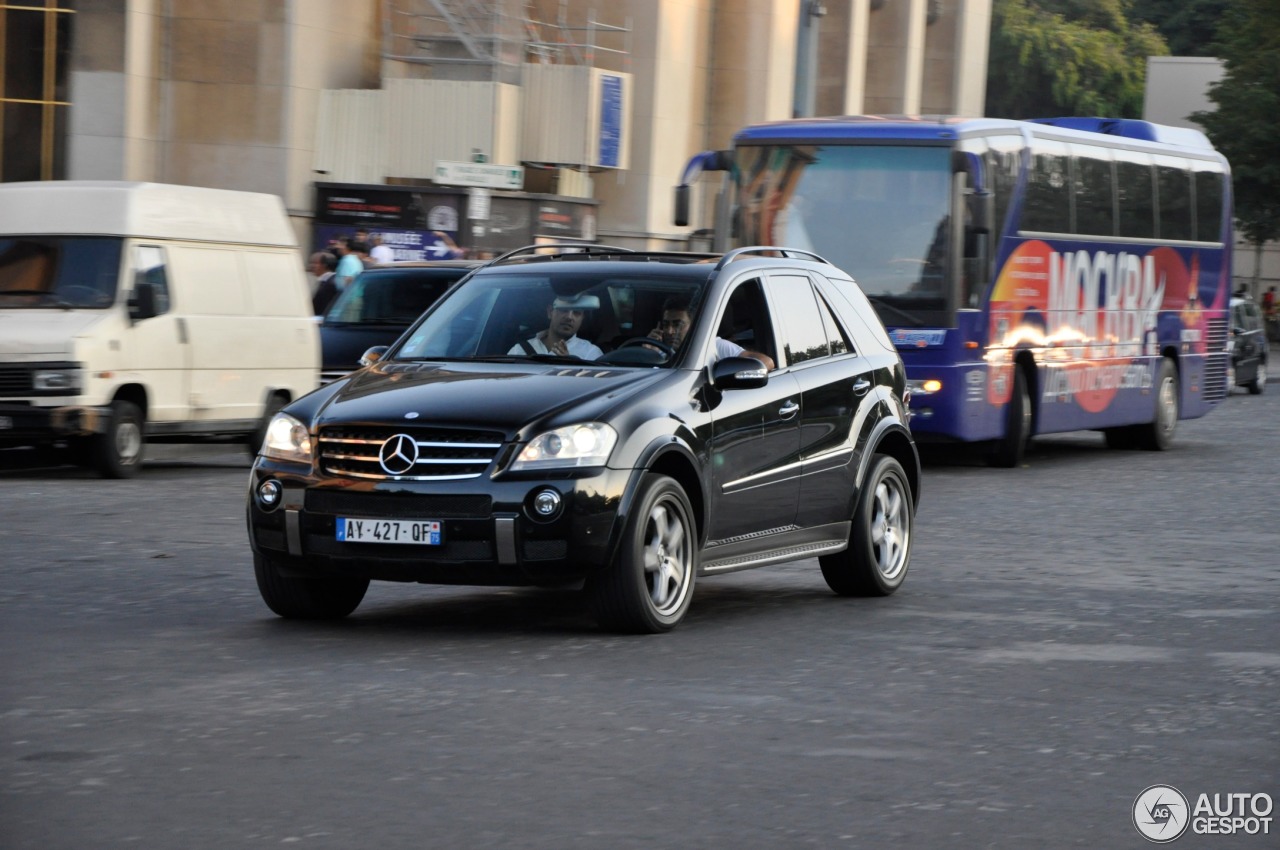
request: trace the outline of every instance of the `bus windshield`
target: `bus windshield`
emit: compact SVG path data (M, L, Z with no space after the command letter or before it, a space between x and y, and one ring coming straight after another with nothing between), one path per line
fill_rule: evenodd
M926 324L924 317L945 309L949 276L950 147L931 145L823 145L742 145L736 152L739 210L737 243L777 245L815 252L851 274L877 307L887 325Z

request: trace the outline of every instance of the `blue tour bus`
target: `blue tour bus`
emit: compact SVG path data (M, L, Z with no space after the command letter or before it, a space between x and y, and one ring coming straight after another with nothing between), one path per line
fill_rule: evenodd
M912 430L919 441L982 443L993 465L1016 466L1032 434L1100 429L1109 446L1163 449L1171 443L1178 419L1202 416L1227 396L1228 305L1231 275L1231 183L1228 163L1198 131L1124 119L1074 118L1029 120L857 116L803 119L749 126L735 135L732 151L702 152L691 159L676 193L676 225L688 225L690 185L704 171L725 171L714 246L773 245L815 252L851 274L874 304L904 360L912 386Z

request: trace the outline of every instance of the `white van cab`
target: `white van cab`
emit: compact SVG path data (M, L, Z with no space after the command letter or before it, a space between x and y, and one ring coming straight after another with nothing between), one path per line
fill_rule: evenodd
M55 181L0 184L0 445L65 445L71 460L95 467L106 477L130 477L139 470L146 440L191 441L214 437L246 439L255 452L265 425L281 407L319 386L319 342L301 256L281 200L272 195L163 184L96 181Z

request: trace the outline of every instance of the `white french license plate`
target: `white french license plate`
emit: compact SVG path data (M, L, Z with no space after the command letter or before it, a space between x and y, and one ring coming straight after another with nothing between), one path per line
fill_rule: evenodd
M343 542L382 543L420 545L441 545L441 525L440 521L424 520L350 518L338 517L336 521L336 541Z

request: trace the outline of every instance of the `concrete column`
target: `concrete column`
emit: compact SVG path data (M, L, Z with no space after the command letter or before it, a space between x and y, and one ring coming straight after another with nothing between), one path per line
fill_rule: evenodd
M927 0L886 0L882 7L870 14L870 40L867 52L867 83L864 104L867 111L874 114L916 114L920 109L924 54L924 42Z
M845 77L843 113L847 115L862 114L864 110L870 26L870 0L850 0L847 35L848 44Z
M985 113L985 97L992 5L992 0L955 0L959 17L959 29L954 60L954 79L953 112L959 115L979 117Z

